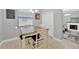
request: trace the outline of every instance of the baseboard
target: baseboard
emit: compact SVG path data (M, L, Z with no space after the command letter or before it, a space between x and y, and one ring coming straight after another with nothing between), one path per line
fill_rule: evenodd
M55 37L54 36L55 40L56 40L60 42L64 41L61 39L59 39Z
M56 41L62 42L63 40L57 38L53 36L54 37L50 36L48 37L51 37L53 39L58 40Z
M15 38L8 39L1 41L0 45L4 44L3 43L12 41L17 40L17 37L13 37Z

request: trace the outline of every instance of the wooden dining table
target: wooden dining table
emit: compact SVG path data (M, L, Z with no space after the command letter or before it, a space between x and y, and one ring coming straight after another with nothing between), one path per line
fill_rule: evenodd
M29 39L27 38L32 38L35 43L36 41L35 48L37 48L37 39L41 38L40 37L40 32L44 29L40 27L34 27L34 32L26 33L21 34L20 37L20 38L22 42L21 43L21 47L24 48L25 48L25 42L26 44L25 40Z

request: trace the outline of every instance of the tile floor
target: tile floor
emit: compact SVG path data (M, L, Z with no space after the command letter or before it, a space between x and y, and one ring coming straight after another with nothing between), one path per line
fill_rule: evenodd
M59 41L50 37L48 37L48 48L45 49L78 49L79 48L79 44L77 44L73 42L69 41L71 40L65 40L67 39L60 41ZM0 47L2 49L19 49L20 48L19 45L19 41L16 37L15 40L7 42L1 44ZM46 45L45 44L43 45L41 45L43 46L39 49L44 49L42 47Z

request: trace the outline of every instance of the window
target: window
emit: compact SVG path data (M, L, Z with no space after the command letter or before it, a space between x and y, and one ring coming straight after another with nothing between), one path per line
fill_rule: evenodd
M20 17L19 20L19 26L31 25L34 25L34 21L32 17Z
M15 10L11 9L6 9L6 18L9 19L15 19Z

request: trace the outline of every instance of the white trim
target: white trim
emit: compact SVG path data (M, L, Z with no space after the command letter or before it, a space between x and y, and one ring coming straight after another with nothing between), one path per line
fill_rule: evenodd
M60 42L64 41L61 39L59 39L53 36L54 37L47 35L50 37Z
M61 39L56 38L54 39L60 42L64 41Z
M61 39L59 39L55 37L53 37L54 39L60 42L64 41Z
M9 39L8 39L1 41L0 46L4 43L7 42L14 41L12 40L17 40L17 37Z

